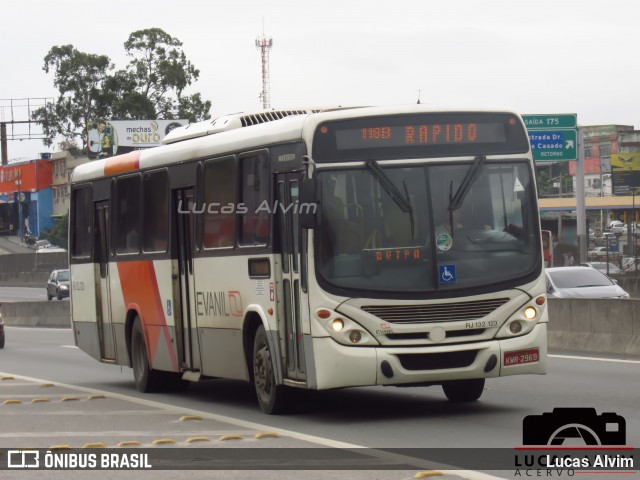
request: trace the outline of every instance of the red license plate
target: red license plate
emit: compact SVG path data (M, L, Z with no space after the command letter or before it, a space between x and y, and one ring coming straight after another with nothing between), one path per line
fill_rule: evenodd
M539 361L539 348L523 350L520 351L506 352L505 351L504 356L503 366L509 366L530 363L535 363Z

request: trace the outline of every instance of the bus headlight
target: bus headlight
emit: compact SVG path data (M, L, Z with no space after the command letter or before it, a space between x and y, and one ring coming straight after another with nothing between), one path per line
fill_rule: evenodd
M518 308L504 323L497 333L496 338L501 339L525 335L529 333L535 328L538 323L546 322L546 301L545 297L541 295Z
M336 332L341 332L344 328L344 321L340 318L336 318L332 320L331 325L332 329Z
M324 328L329 334L331 338L340 344L354 346L368 346L379 345L378 341L363 327L353 320L339 313L329 309L323 308L315 309L315 318Z

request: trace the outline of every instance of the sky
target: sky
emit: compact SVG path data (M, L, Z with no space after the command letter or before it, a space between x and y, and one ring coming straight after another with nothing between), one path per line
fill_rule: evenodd
M261 110L261 57L254 41L263 35L273 39L270 55L270 104L273 109L344 105L383 105L425 103L433 105L507 107L524 114L576 113L580 125L612 124L633 125L640 130L640 36L638 30L640 3L634 0L584 1L560 0L454 0L446 2L429 0L362 1L358 0L173 0L110 0L106 2L67 0L22 0L2 3L0 18L0 121L10 120L9 99L14 99L14 118L22 121L27 114L25 99L57 98L58 93L53 84L53 74L43 72L44 58L52 46L71 44L81 52L108 55L119 70L129 63L123 45L132 31L157 27L182 41L184 54L200 71L200 78L185 93L199 93L212 102L211 116ZM40 140L8 142L8 158L37 158L39 153L57 151L57 147L45 148Z

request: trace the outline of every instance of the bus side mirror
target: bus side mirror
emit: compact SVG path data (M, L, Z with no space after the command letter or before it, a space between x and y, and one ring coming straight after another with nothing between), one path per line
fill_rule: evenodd
M319 226L320 212L321 208L318 199L318 193L319 189L315 178L307 178L301 181L299 198L300 202L298 209L300 226L306 229L314 229Z

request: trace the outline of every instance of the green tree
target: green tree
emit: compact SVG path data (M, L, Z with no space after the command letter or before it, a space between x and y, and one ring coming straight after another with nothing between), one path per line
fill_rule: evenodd
M172 119L185 118L192 122L209 119L210 101L202 99L200 93L187 95L184 90L198 80L199 72L187 58L181 49L182 43L159 28L152 28L131 33L124 45L127 54L132 58L125 69L116 70L109 57L77 51L73 45L53 46L44 59L44 71L54 75L54 85L61 95L54 102L35 111L32 117L43 126L46 137L43 143L49 147L58 136L70 141L80 137L83 145L86 141L86 126L97 119Z
M180 48L183 44L176 38L172 37L162 30L157 28L134 31L124 45L127 55L133 57L126 70L136 83L136 92L143 94L151 103L159 118L168 119L176 119L181 111L196 118L207 118L208 111L211 106L211 102L201 102L199 93L188 98L183 96L183 90L199 78L199 71L186 57L184 53ZM185 112L184 105L189 106L189 111Z
M84 139L83 132L88 122L109 113L101 99L104 89L104 85L109 76L108 72L114 68L107 56L83 53L77 50L71 45L53 46L44 59L44 70L48 73L54 70L54 86L60 91L60 96L52 103L35 111L33 117L42 124L46 137L43 143L48 146L52 145L56 137L60 136L68 140L72 140L79 135Z
M61 217L56 219L55 220L55 225L50 229L46 229L42 231L39 238L48 240L52 244L63 248L68 249L68 223L69 217L68 213Z

